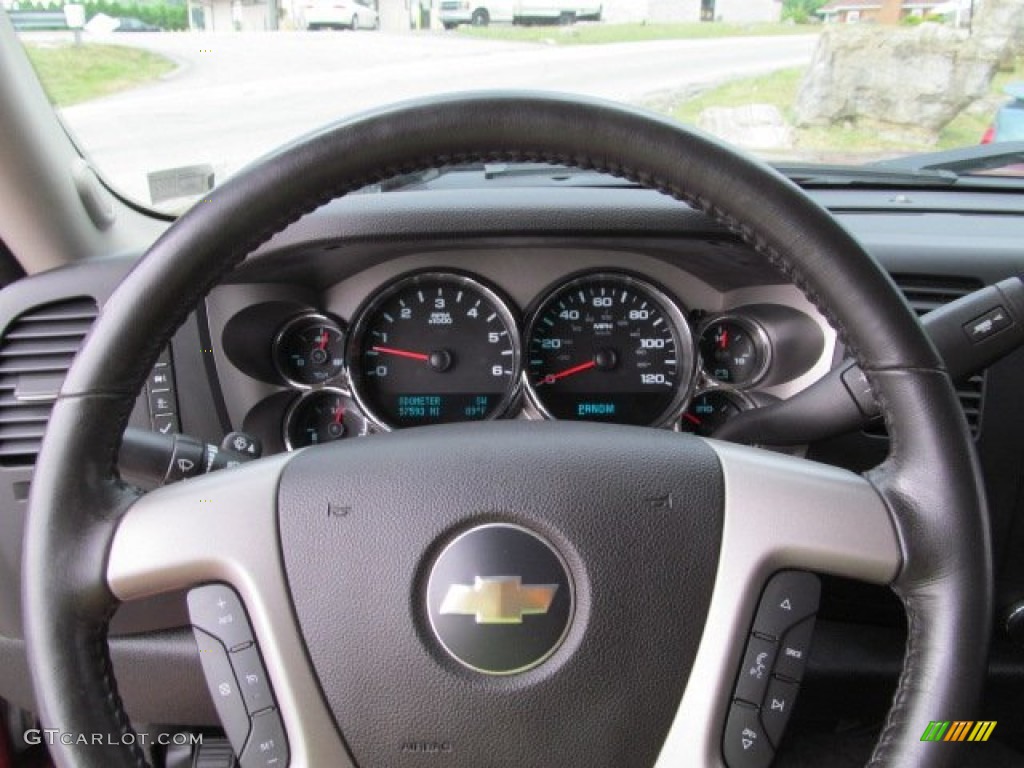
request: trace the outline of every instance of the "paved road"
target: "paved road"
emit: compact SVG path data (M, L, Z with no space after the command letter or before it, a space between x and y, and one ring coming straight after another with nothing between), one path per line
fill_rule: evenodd
M430 93L483 88L528 88L574 92L639 104L660 93L678 91L735 77L807 64L815 44L815 36L672 41L565 47L473 40L451 35L321 32L218 35L189 34L115 35L116 42L138 45L164 53L181 63L179 71L155 84L64 110L64 118L108 177L142 201L149 201L145 172L199 163L212 163L220 179L271 148L333 120L373 106Z

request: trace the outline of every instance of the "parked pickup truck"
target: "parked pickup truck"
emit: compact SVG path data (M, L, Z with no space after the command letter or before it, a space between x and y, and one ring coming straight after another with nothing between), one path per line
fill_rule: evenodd
M442 0L440 18L445 28L451 29L461 24L471 24L475 26L486 26L492 22L510 22L514 24L549 23L571 24L578 20L600 20L603 6L584 0Z

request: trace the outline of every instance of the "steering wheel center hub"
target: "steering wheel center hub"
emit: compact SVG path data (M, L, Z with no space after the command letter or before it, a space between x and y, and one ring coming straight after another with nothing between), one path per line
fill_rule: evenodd
M717 456L705 442L671 433L611 425L506 421L418 428L300 453L284 469L277 497L282 556L298 622L328 703L358 765L416 766L422 755L401 746L426 741L451 745L445 759L451 768L556 764L570 768L653 764L678 706L701 636L715 579L723 520L724 486ZM614 712L630 712L625 732L609 731Z
M432 567L427 587L427 612L432 630L444 650L468 668L487 674L502 675L524 672L540 664L556 651L568 632L574 608L574 585L565 561L552 545L536 533L519 526L499 523L477 526L459 535L446 546Z

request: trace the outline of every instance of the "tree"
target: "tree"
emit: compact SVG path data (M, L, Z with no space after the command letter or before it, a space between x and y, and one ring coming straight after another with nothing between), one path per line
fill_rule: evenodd
M829 0L784 0L783 7L783 19L793 21L797 23L807 23L815 18L815 13Z

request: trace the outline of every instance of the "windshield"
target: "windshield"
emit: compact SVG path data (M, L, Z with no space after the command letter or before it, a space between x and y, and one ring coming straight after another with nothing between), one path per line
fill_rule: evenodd
M911 155L1024 140L1024 73L1018 60L1024 38L1023 0L412 0L150 0L137 4L92 0L82 6L22 2L7 11L66 127L100 173L118 192L141 204L175 213L260 155L290 139L367 108L417 96L470 89L517 88L552 90L607 98L662 112L775 162L859 166ZM989 160L980 172L1013 176L1021 167L1019 157L1002 164ZM956 173L971 174L970 162Z

